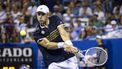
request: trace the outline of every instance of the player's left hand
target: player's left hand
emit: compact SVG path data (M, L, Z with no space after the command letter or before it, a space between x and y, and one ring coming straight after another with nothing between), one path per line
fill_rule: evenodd
M78 52L78 48L77 48L73 46L72 51L73 54L76 54Z
M64 46L64 50L71 53L76 54L74 53L78 52L78 49L76 47L67 45L66 43Z

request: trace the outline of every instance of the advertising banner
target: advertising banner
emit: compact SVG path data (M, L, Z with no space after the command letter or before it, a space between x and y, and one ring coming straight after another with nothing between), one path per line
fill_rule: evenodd
M12 46L14 47L6 46L0 46L0 69L34 69L34 65L33 67L34 63L33 59L34 61L33 53L34 55L33 48L29 47L24 47Z

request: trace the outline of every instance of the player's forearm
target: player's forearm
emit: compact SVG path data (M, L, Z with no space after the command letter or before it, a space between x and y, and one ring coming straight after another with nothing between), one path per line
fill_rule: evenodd
M65 51L68 52L75 54L77 51L78 53L78 49L72 46L70 46L64 42L57 42L59 43L54 42L50 42L46 44L46 48L49 49L55 49L64 48Z
M62 34L61 32L61 36L64 42L65 41L70 40L69 34L65 31L64 30Z
M45 44L46 48L49 49L58 49L58 43L56 42L47 42L49 43Z
M73 46L73 44L70 39L69 33L66 32L63 25L59 27L58 28L58 29L62 38L65 43L71 46Z
M46 43L40 43L40 45L48 49L54 49L63 48L63 43L65 42L57 42L59 43L55 42L48 42Z
M48 49L54 49L63 48L64 42L51 42L46 38L42 38L40 39L36 42L39 42L37 43L44 47Z
M69 33L66 32L63 26L59 26L61 27L58 27L58 29L62 39L64 40L62 41L66 41L70 39Z
M68 45L69 43L68 44L65 42L51 42L45 38L44 38L40 41L38 41L39 44L44 47L48 49L53 49L51 50L55 49L64 48L65 51L73 53L77 51L78 50L74 47L70 45Z

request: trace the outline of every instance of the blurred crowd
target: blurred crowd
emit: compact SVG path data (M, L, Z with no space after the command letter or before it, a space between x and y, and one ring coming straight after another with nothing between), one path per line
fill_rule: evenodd
M122 2L118 0L117 1L115 0L1 0L0 3L0 42L4 43L7 42L28 42L33 41L33 39L32 34L36 26L35 21L36 21L35 12L38 5L42 4L46 4L50 9L51 10L50 15L57 15L62 19L63 19L65 26L66 30L71 34L69 34L72 40L81 40L94 38L98 35L103 36L103 38L122 38L122 16ZM23 39L23 37L20 33L21 30L25 30L27 32L25 37Z

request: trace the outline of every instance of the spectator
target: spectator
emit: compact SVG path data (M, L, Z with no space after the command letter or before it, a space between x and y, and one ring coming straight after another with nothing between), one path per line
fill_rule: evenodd
M92 9L88 6L88 2L84 1L83 0L81 8L79 10L79 16L83 17L87 17L92 16Z
M59 5L54 5L53 10L53 11L52 15L56 15L60 17L62 20L63 18L63 16L61 14L61 9Z
M106 25L105 28L106 33L107 32L111 32L118 29L118 26L116 21L114 20L112 20L111 23Z
M3 10L3 6L1 2L0 3L0 24L5 21L6 17L6 13L4 9Z
M94 14L90 19L89 24L90 26L94 26L98 28L105 26L104 25L104 23L100 20L98 18L98 14Z
M71 33L71 36L72 40L79 40L80 38L81 29L85 29L81 26L81 21L77 19L76 20L74 24L76 24L76 25Z
M8 13L7 16L7 18L4 23L5 31L6 31L5 34L6 42L19 42L19 37L17 36L19 36L16 29L15 30L15 25L12 19L12 17L10 13ZM15 36L16 36L16 37L15 38Z
M96 30L91 26L86 26L84 30L82 31L80 37L81 35L82 40L83 39L95 38L96 34Z
M64 22L69 23L73 22L72 21L72 19L74 15L72 14L70 9L68 9L67 8L66 13L63 14L63 18Z

